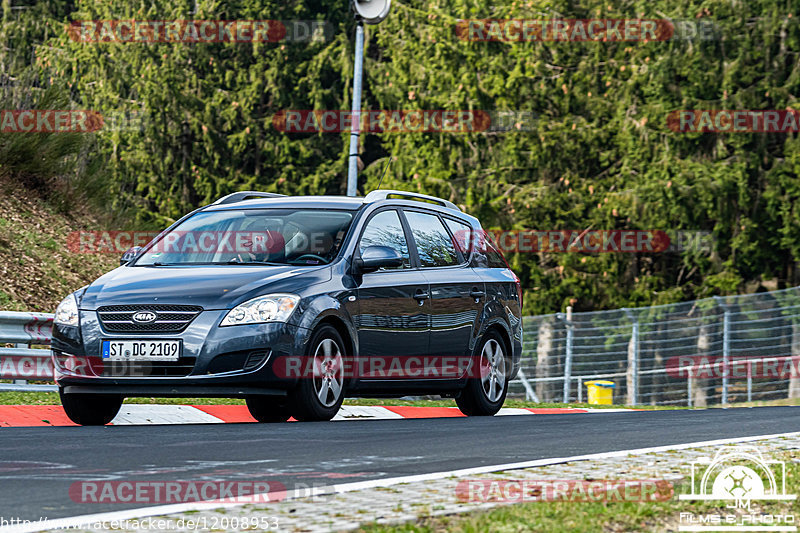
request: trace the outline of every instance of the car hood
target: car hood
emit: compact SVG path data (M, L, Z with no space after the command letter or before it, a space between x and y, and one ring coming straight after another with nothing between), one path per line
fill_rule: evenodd
M331 280L331 272L328 266L316 267L236 265L217 265L213 266L196 266L120 267L99 278L88 287L80 302L80 309L93 310L106 305L153 304L174 304L199 305L206 309L228 309L248 299L265 293L273 288L281 292L292 292L306 287L311 284Z

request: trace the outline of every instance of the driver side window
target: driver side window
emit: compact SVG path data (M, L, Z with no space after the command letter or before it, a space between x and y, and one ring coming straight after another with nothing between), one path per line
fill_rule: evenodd
M410 268L410 259L408 247L404 232L397 211L393 210L387 210L381 212L374 216L368 223L362 234L359 246L359 253L363 253L366 248L370 246L387 246L399 252L403 259L403 263L401 267L396 267L392 269L406 269Z

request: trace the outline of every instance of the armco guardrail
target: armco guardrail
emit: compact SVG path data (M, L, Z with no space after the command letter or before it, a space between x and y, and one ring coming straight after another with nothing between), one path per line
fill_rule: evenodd
M31 385L25 384L24 380L53 380L53 368L49 350L31 348L31 346L42 346L49 345L51 340L53 315L42 313L12 312L2 311L0 315L0 345L14 343L15 347L0 347L0 379L11 379L24 381L11 384L0 383L0 390L37 390L41 389L52 390L55 386L43 385Z
M571 312L523 318L524 338L522 366L524 378L513 383L511 391L542 402L569 402L583 399L586 380L610 379L615 382L615 403L633 404L702 406L746 401L800 398L800 286L788 289L745 295L724 296L658 306L591 312ZM680 371L687 368L695 368L693 372Z
M800 397L800 286L789 289L754 294L710 298L659 306L591 312L572 312L523 317L524 337L522 371L510 388L511 393L537 401L582 401L586 381L611 378L616 384L615 403L663 405L678 404L699 406L745 401ZM52 314L0 312L0 343L12 343L14 347L0 348L0 379L51 380L53 372L48 349L31 349L31 345L48 345L52 331ZM37 386L17 384L0 384L0 390L30 390Z

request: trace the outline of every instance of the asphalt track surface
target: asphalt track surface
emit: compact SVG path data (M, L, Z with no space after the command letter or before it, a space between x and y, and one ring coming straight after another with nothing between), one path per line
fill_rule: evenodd
M119 504L84 503L72 500L69 490L74 482L102 480L123 481L277 481L289 488L327 485L515 462L730 438L800 431L800 407L751 408L521 416L357 421L324 423L172 425L79 427L0 428L0 517L37 520L44 516L49 519L142 507L141 503Z

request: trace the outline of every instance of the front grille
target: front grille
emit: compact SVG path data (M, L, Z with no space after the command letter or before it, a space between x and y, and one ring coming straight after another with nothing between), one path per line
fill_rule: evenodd
M92 357L88 359L93 372L96 376L111 377L184 377L189 375L195 367L195 358L182 357L175 361L110 361Z
M104 329L109 332L124 333L175 333L183 331L203 309L199 306L181 305L171 305L157 304L151 305L142 304L138 305L117 305L100 307L97 311L99 320ZM133 314L144 311L154 312L157 316L155 321L148 323L138 323L133 320Z

